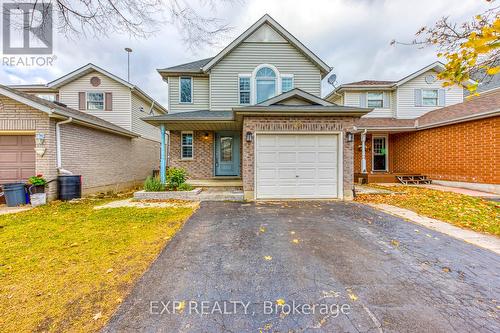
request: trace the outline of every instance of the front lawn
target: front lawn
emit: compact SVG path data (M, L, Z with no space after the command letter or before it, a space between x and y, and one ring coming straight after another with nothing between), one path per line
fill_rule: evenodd
M101 328L132 287L135 280L140 277L166 244L175 234L193 212L193 208L182 206L170 208L118 208L94 210L93 207L110 201L85 199L79 203L67 203L57 202L25 212L0 217L0 332L65 332L69 331L92 332Z
M380 186L372 185L370 186L390 190L396 192L401 192L401 194L361 194L356 197L356 201L368 203L381 203L396 206L414 211L419 214L451 223L457 226L477 231L500 236L500 205L497 203L465 195L450 192L446 192L410 186Z

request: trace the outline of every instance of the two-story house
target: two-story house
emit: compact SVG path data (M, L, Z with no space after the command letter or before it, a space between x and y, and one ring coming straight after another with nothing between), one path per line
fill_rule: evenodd
M58 175L70 172L82 176L83 189L84 193L91 193L96 191L121 189L141 182L159 166L160 146L160 132L158 128L143 121L143 117L164 114L168 111L138 87L93 64L88 64L46 84L19 85L7 87L0 85L0 184L12 182L24 181L30 176L41 173L49 180L55 179ZM54 198L56 191L56 182L50 183L49 196Z
M372 109L360 107L338 106L321 98L321 81L332 69L328 65L267 14L255 23L214 57L158 70L167 83L169 115L143 118L148 122L160 126L161 130L170 132L170 144L169 165L186 168L192 179L241 179L246 199L321 198L352 198L353 172L353 121ZM161 170L165 170L166 162L163 157Z
M492 141L498 140L499 107L498 89L481 93L481 95L464 101L464 87L455 85L443 88L443 81L436 76L445 68L441 62L435 62L397 81L388 81L366 80L340 85L324 98L331 102L344 106L374 108L371 112L364 116L356 122L355 149L354 157L355 165L355 181L376 182L390 182L429 183L429 179L445 184L499 192L500 175L496 167L500 162L500 151Z

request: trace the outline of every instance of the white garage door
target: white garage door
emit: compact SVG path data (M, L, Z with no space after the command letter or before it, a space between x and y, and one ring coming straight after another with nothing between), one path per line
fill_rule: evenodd
M256 139L256 198L261 199L300 198L335 198L339 197L338 188L338 166L339 162L338 147L338 135L334 134L297 134L257 134Z

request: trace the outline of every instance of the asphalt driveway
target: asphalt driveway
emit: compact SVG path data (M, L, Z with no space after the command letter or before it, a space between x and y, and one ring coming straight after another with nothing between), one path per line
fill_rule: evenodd
M496 254L355 203L326 202L254 203L207 202L193 215L184 228L164 250L148 272L143 276L104 330L110 332L385 332L499 332L500 286L500 257Z

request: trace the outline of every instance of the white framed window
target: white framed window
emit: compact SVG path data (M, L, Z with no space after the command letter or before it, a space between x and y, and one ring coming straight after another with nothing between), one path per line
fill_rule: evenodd
M182 103L192 103L193 97L193 82L192 77L179 77L179 102Z
M244 105L250 104L251 102L251 75L249 74L240 74L239 77L238 88L238 92L239 104Z
M53 102L57 99L56 98L55 94L36 94L37 97Z
M181 132L181 159L193 159L193 152L194 148L193 141L193 132L183 132L185 131Z
M277 80L278 76L277 72L269 65L263 65L259 69L259 66L255 74L256 98L256 102L257 104L275 96L277 94L278 90Z
M102 92L87 92L86 101L86 106L87 110L104 110L105 100L105 94Z
M367 95L367 107L372 108L383 108L384 106L383 98L384 96L383 92L368 92Z
M294 79L293 74L282 74L281 77L281 92L284 93L289 91L293 89L294 87Z
M438 89L423 89L422 92L422 106L438 106Z

